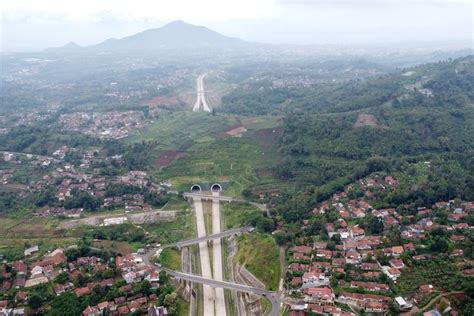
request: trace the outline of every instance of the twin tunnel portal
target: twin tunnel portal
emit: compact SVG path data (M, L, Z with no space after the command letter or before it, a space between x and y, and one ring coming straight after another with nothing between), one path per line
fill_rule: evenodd
M210 191L214 193L221 192L223 189L221 185L217 183L215 183L210 186ZM202 188L201 185L197 184L193 184L195 185L192 185L191 190L192 193L200 193L202 192Z

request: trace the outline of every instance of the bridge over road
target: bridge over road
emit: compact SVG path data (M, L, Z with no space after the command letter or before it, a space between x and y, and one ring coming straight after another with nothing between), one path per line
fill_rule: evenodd
M246 227L242 227L228 230L215 234L208 235L188 240L180 241L175 243L164 245L160 248L164 248L177 247L179 248L192 245L197 244L204 241L208 241L239 234L244 232L248 232L252 231L253 228L250 226Z
M274 316L278 316L282 299L280 293L275 292L242 284L225 281L220 281L213 279L206 278L198 275L190 274L176 271L166 268L162 267L161 269L167 273L175 278L196 283L208 285L215 288L216 287L248 293L267 298L270 302L272 306L271 311L269 315Z
M254 206L267 213L268 217L270 215L269 211L266 205L237 198L225 196L218 196L210 194L196 193L186 193L188 192L182 194L186 198L199 198L203 200L216 200L226 202L235 202L246 203Z

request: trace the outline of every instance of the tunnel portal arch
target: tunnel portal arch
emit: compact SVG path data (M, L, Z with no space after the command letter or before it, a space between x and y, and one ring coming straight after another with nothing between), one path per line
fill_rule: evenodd
M214 183L211 187L211 191L214 192L219 192L223 190L221 185L217 183Z
M198 184L194 184L193 186L192 184L191 191L193 193L199 193L203 190L201 188Z

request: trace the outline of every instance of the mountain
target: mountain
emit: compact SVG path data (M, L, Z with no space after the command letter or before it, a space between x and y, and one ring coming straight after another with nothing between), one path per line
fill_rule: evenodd
M77 51L81 50L107 52L138 52L161 51L197 51L201 49L212 50L230 50L244 47L251 44L236 38L228 37L202 26L197 26L178 20L165 25L161 28L151 29L126 37L119 39L109 39L101 43L95 45L83 47L76 47ZM63 47L54 49L56 51L64 51L70 44Z
M69 42L69 43L65 45L60 47L56 47L48 48L44 51L46 52L77 52L84 48L74 42Z

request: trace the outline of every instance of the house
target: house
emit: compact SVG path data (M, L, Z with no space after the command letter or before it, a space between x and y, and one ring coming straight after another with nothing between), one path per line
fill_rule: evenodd
M324 279L324 274L322 273L320 273L314 270L310 271L303 274L302 279L303 283L315 282L320 280Z
M41 284L50 282L48 281L50 280L46 277L44 276L40 276L38 277L37 277L29 279L25 282L25 286L26 288L35 286Z
M25 286L26 280L24 277L17 277L14 282L13 285L14 288L17 289L21 288Z
M355 251L347 251L346 253L345 260L346 258L346 263L351 264L357 265L361 263L361 255L359 252Z
M390 249L392 250L391 252L392 256L396 257L400 257L400 256L404 251L404 250L402 246L394 246Z
M409 252L415 251L415 247L413 243L409 242L411 243L408 243L404 245L403 244L404 251Z
M74 291L77 297L82 297L80 296L88 295L91 291L92 290L88 287L81 287L83 288L78 288Z
M302 291L305 295L305 301L309 302L322 303L332 303L334 299L334 294L331 288L327 287L313 287L309 288L306 288Z
M400 269L404 268L405 267L404 262L400 259L393 259L389 261L390 265L395 268Z
M307 255L311 254L312 250L313 250L312 247L304 245L300 246L295 246L290 249L292 252L301 253Z
M24 256L26 257L30 256L35 253L39 251L39 247L36 245L31 247L30 247L24 250Z
M303 284L302 277L293 277L291 283L290 283L292 287L296 287L294 288L301 286L302 282Z
M332 252L331 250L319 249L317 251L316 257L324 258L327 259L331 259L332 257Z
M385 309L385 305L382 303L380 302L370 301L365 304L365 311L371 313L380 313L384 311Z
M167 311L166 307L162 306L158 306L152 305L148 308L148 316L155 316L168 315L168 311Z
M380 266L376 263L364 263L366 262L362 263L361 264L360 268L363 270L370 270L379 271L381 270Z
M389 287L387 284L371 282L353 281L351 281L351 288L356 288L360 287L364 289L364 290L373 291L389 291Z
M21 261L17 261L13 263L13 268L19 276L20 275L26 274L28 269L26 264Z
M423 284L425 285L420 285L419 288L420 292L424 295L427 296L431 294L433 290L433 286L430 284Z
M119 315L123 315L129 313L130 311L127 305L125 305L117 308L117 312Z

